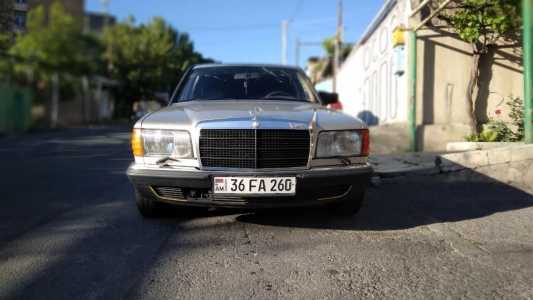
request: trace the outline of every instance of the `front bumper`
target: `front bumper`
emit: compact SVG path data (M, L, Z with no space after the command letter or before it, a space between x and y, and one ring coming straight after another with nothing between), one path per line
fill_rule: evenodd
M373 171L369 164L340 167L315 168L308 170L299 170L267 171L257 170L252 172L228 171L216 171L176 169L149 169L140 167L133 163L127 171L127 175L137 191L143 196L157 201L179 205L217 207L239 207L258 208L308 206L324 204L348 199L362 193L367 187ZM293 176L297 179L296 195L292 196L261 197L214 195L212 191L213 179L216 176L249 176L254 177Z

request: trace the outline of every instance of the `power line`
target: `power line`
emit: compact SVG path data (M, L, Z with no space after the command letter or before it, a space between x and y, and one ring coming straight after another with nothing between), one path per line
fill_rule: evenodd
M279 23L259 23L257 24L229 26L203 27L182 27L183 31L189 32L190 31L200 32L217 31L253 31L260 30L279 29ZM319 19L300 21L293 21L291 22L299 27L311 27L316 26L336 20L336 18L323 18Z
M313 19L302 21L300 20L291 22L296 26L308 26L319 25L327 23L332 23L336 21L336 17L328 17L330 18L325 18Z
M303 0L298 0L298 1L295 8L289 18L281 22L281 63L285 65L288 63L288 36L289 24L293 22L299 11L303 2Z
M231 26L209 27L198 27L184 28L185 31L197 31L195 32L202 31L250 31L270 29L278 28L279 24L270 23L266 23L264 24L258 24Z
M303 3L303 0L298 0L297 4L296 4L295 8L292 13L288 19L288 22L293 22L299 12L301 7Z

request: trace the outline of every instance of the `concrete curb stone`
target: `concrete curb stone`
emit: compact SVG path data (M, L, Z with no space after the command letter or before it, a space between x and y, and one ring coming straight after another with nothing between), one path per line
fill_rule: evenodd
M375 175L384 178L389 178L415 176L434 175L445 173L456 172L468 169L473 170L482 168L486 170L492 170L491 173L495 173L498 168L505 167L506 178L512 181L529 182L533 183L533 162L533 149L533 145L525 145L519 142L518 144L499 148L492 148L485 150L480 150L447 154L435 155L433 163L428 163L427 157L418 164L412 161L413 156L410 156L411 161L401 165L402 158L384 160L382 165L377 164L375 168ZM387 168L386 164L390 162L394 165L390 168ZM486 167L494 166L496 169Z

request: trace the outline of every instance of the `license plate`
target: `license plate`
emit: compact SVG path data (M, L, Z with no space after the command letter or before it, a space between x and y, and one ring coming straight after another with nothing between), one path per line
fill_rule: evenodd
M215 194L229 194L252 195L295 195L296 191L296 177L214 177L213 189Z

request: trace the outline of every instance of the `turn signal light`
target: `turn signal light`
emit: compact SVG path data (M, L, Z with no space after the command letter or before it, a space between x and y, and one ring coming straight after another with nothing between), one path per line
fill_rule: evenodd
M135 157L139 157L144 156L144 151L142 138L141 129L134 129L132 133L131 140L131 145L133 154Z
M370 144L369 130L368 129L364 129L362 130L361 131L362 144L361 151L361 156L369 156Z

